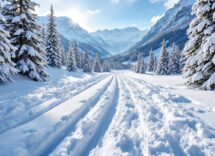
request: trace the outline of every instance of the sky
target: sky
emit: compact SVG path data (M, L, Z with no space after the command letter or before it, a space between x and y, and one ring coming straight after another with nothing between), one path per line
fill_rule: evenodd
M174 6L179 0L33 0L41 6L36 9L38 14L42 16L49 14L50 5L53 4L56 16L66 16L71 18L74 22L78 24L83 28L90 32L99 30L130 27L135 26L142 30L150 29L153 24L163 16L166 10Z

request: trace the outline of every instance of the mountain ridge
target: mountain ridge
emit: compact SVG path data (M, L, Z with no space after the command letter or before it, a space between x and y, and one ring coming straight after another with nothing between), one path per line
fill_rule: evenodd
M127 50L128 48L139 40L146 34L147 30L141 30L136 27L127 27L123 28L108 29L100 30L95 31L97 32L90 33L94 36L98 38L101 38L113 48L111 49L109 49L113 51L113 54L118 54L123 52Z
M57 29L60 34L61 40L64 40L65 44L66 42L70 42L74 40L75 40L78 42L80 50L83 51L88 50L91 55L95 56L97 52L98 53L99 53L101 57L108 57L112 55L104 48L102 47L107 47L108 45L108 44L101 40L97 40L90 35L87 31L82 28L77 24L74 22L69 18L65 16L59 16L61 17L56 17L56 21ZM47 25L48 21L48 17L46 16L39 16L39 18L38 19L41 25ZM65 49L68 49L68 43L65 46L64 44Z
M91 33L85 30L79 25L74 22L68 17L64 16L59 16L61 17L56 17L56 19L57 29L60 34L61 39L64 44L65 49L68 50L68 42L72 42L71 41L76 39L79 44L81 51L85 51L87 49L94 57L97 52L104 58L105 57L109 57L113 54L116 54L124 51L125 50L138 40L144 36L145 32L135 27L131 27L119 28L111 29L99 30L95 32ZM38 19L41 25L47 25L48 21L48 17L46 16L39 16L39 18ZM98 33L102 34L105 33L104 35L95 35ZM109 39L105 38L106 35L110 38ZM113 40L116 38L118 41Z
M194 17L195 16L191 15L192 9L192 5L194 4L195 0L180 0L174 7L166 11L165 15L159 20L157 22L142 39L129 48L129 50L124 53L117 56L115 56L121 60L121 61L136 60L139 53L143 53L143 56L147 57L151 48L154 50L156 50L160 48L162 43L162 40L165 39L167 40L167 46L169 46L174 42L178 45L180 49L183 49L184 45L186 42L188 38L187 37L187 30L189 26L189 24Z

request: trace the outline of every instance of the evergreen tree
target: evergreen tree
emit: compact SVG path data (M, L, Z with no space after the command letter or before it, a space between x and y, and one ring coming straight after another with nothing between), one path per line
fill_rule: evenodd
M158 65L157 61L157 57L155 55L154 60L154 69L153 67L154 70L152 71L156 73L157 69L157 63Z
M74 44L71 44L69 48L68 57L67 64L68 62L67 66L67 70L69 71L76 72L77 70L77 68L75 60L75 56L74 47L73 48Z
M81 62L80 53L78 47L78 45L76 41L74 41L73 44L73 49L75 57L76 64L77 68L81 69Z
M181 71L182 73L185 66L187 60L185 59L187 59L184 49L181 54L181 57L180 62L181 66L180 69L181 67Z
M57 46L59 50L58 53L59 56L56 58L56 64L58 68L61 68L63 64L63 57L64 49L61 41L59 37L59 36L58 34L57 41Z
M12 1L7 0L7 3L3 5L2 14L5 17L6 21L4 22L4 26L5 30L9 32L9 39L12 45L13 43L12 37L13 35L16 31L17 27L16 23L14 23L11 21L15 18L14 17L18 16L18 12L15 10L17 10L17 6L14 5L18 2L16 2L16 3ZM14 62L15 60L15 52L17 51L13 50L11 52L11 57Z
M150 72L154 71L154 61L155 63L154 57L154 53L152 49L151 49L150 53L150 57L148 65L148 71Z
M88 52L86 51L83 58L83 72L91 72L90 62Z
M42 45L44 50L46 47L46 33L45 26L43 25L40 30L42 41ZM45 65L49 64L47 62L47 54L45 49L42 54L41 52L41 54L45 61Z
M168 67L169 61L169 57L166 47L166 42L167 41L163 40L162 47L160 53L160 55L158 64L157 69L157 74L160 75L168 75L169 73Z
M80 69L83 69L84 61L84 57L85 53L80 53Z
M6 21L4 17L1 13L2 9L0 3L0 43L1 41L0 48L0 57L1 55L0 64L0 83L5 82L12 81L12 80L11 76L17 73L18 72L17 69L14 68L15 64L12 62L11 57L11 52L15 51L16 50L15 47L12 46L8 38L9 36L9 32L8 32L4 29L4 25Z
M134 72L139 73L140 73L141 63L142 63L141 60L142 56L143 55L139 54L137 60L136 71Z
M11 38L10 38L12 45L16 47L15 56L14 60L16 64L16 66L19 70L21 74L27 76L32 79L36 81L44 81L48 75L45 69L45 66L46 62L42 55L45 53L43 42L41 35L41 27L38 25L37 20L37 15L33 13L37 4L33 2L30 0L12 0L4 6L4 10L3 12L4 14L7 18L7 22L8 24L6 26L10 32Z
M63 46L64 45L61 45L62 59L62 65L65 66L66 66L67 62L67 55Z
M108 60L104 60L103 63L103 72L110 72L110 64Z
M180 58L181 60L181 55L179 51L179 49L173 42L172 47L172 52L170 53L169 62L169 74L177 74L181 73L181 63Z
M99 54L97 52L94 62L93 67L93 71L96 72L102 72L102 70L100 58Z
M133 71L136 73L138 73L138 64L136 62L133 67Z
M215 9L215 1L213 0L204 1L202 0L197 0L193 7L193 12L196 16L196 17L191 23L188 32L189 38L188 36L189 40L186 44L184 51L186 62L184 69L184 78L186 78L186 84L190 86L201 87L203 87L208 90L215 89L215 63L214 59L215 55L214 49L215 43L215 13L214 15Z
M139 67L138 72L138 73L142 73L141 74L145 73L145 69L146 69L145 65L146 65L144 61L144 57L141 57L139 61L140 62L139 65L138 69Z
M54 14L53 6L51 6L49 18L49 21L47 29L48 32L47 33L46 48L48 63L50 66L59 68L61 67L61 63L60 63L62 59L61 58L60 41L56 27L56 20Z

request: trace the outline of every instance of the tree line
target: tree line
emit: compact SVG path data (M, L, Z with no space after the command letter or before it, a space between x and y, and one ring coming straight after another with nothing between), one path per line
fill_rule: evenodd
M53 6L51 6L50 13L48 16L48 23L46 27L39 25L37 16L35 13L35 7L39 5L29 0L6 0L3 6L0 3L0 73L0 83L12 81L12 75L18 74L18 73L31 79L37 81L46 81L49 76L47 72L47 66L58 68L60 68L65 65L68 71L76 72L78 69L82 69L84 73L85 72L106 72L110 70L110 65L108 60L102 61L101 60L98 53L93 61L86 50L84 54L79 51L78 43L76 41L72 41L68 52L65 51L60 39L59 34L57 30Z
M192 87L197 88L208 90L215 90L215 0L197 0L193 6L192 13L195 17L191 22L189 28L187 32L188 36L188 40L181 54L177 51L178 47L173 44L172 49L170 56L167 50L165 41L163 41L162 47L160 53L160 57L156 65L156 60L153 56L153 52L150 52L150 60L148 66L148 70L156 72L159 75L177 74L182 71L184 78L188 87ZM139 55L138 63L134 66L133 70L138 73L145 73L147 65L144 62L144 58Z
M173 43L171 48L171 52L170 53L167 51L166 42L164 39L162 45L160 52L159 60L157 62L157 58L158 57L154 56L154 52L151 48L151 50L149 53L149 59L148 63L145 63L144 58L141 54L138 57L137 63L132 67L132 70L137 73L145 73L146 71L155 73L158 75L166 75L177 74L181 73L182 65L181 53L179 50L178 46Z

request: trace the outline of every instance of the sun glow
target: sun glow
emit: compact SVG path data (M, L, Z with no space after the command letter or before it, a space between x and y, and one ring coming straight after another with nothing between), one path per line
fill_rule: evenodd
M66 16L72 19L72 21L80 25L80 26L88 31L94 31L88 24L88 19L90 18L88 13L86 12L79 11L81 10L77 8L70 8L70 9L63 11L62 11L59 13L57 13L57 16Z

